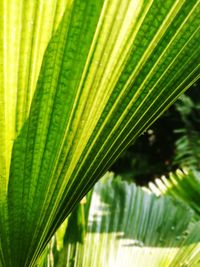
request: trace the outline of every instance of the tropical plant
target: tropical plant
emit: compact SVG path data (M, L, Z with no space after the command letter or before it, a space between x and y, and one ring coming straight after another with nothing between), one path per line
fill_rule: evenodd
M179 111L181 115L182 119L184 123L184 128L177 129L176 132L181 135L176 142L176 150L174 162L179 165L183 167L198 169L200 168L200 139L199 126L200 104L199 102L195 103L189 96L183 95L178 99L180 100L176 103L176 107Z
M160 179L156 179L154 183L150 183L149 186L151 189L157 196L162 195L169 195L176 199L183 201L185 204L189 205L191 209L193 209L196 215L197 219L199 219L200 217L200 208L198 202L199 204L200 198L200 175L199 171L193 170L194 171L188 170L181 171L179 170L174 173L171 173L168 178L168 179L164 176Z
M200 76L200 68L199 61L200 55L199 38L200 4L198 0L183 1L179 0L162 1L158 0L42 0L5 0L0 3L1 20L0 57L0 78L1 82L0 97L1 101L0 118L0 266L17 267L34 266L55 231L74 207L105 172L112 163L129 145L139 135L168 108L170 104Z
M53 266L66 267L64 266L101 267L139 267L158 267L199 266L200 260L200 212L198 204L200 200L200 177L198 172L181 172L179 169L176 173L172 173L169 180L165 177L156 180L156 184L151 182L150 187L153 190L145 190L130 183L123 181L120 176L115 177L112 173L108 173L96 184L94 188L64 223L53 238L51 244L41 260L39 267Z

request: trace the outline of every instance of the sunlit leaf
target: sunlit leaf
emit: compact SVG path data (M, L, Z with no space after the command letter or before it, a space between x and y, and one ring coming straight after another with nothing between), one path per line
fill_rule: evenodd
M200 173L197 171L192 171L185 169L187 170L182 171L178 170L174 173L170 174L168 179L164 176L160 178L162 179L157 179L156 178L155 183L150 183L150 187L153 192L157 195L169 195L176 199L182 201L195 211L197 220L200 220L200 204L199 206L200 200Z
M3 266L33 266L54 232L76 204L83 197L114 161L170 104L200 76L200 48L199 44L200 34L200 5L198 0L183 1L179 0L100 0L96 1L90 0L5 0L0 3L1 20L0 45L0 77L1 81L0 98L0 212L0 259Z

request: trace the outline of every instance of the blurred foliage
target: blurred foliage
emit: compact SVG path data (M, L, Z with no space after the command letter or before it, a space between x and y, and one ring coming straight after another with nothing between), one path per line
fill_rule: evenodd
M106 173L99 182L96 183L93 189L77 207L59 229L46 250L37 267L137 267L141 266L152 267L169 267L186 266L191 267L198 266L200 258L197 252L200 251L200 220L199 222L200 211L198 205L200 197L199 186L200 188L200 178L199 173L191 171L190 172L178 170L168 178L163 177L150 184L148 188L142 188L134 184L125 181L119 176L112 173Z
M175 158L174 163L180 165L181 167L184 166L195 169L200 167L200 111L200 101L196 103L192 98L186 95L183 95L176 104L177 109L180 113L182 120L184 123L184 128L177 129L175 132L181 134L181 137L176 141L176 145Z
M200 172L195 170L184 169L184 171L178 170L175 172L169 174L168 177L163 176L160 178L155 179L155 181L149 183L149 187L153 193L154 192L157 196L163 195L161 196L170 196L180 201L185 203L187 205L194 211L195 215L195 219L200 222L200 205L199 207L200 199Z
M162 175L167 175L169 172L174 171L178 168L188 167L193 168L199 168L200 156L200 80L192 86L185 94L181 96L175 104L161 117L141 136L137 140L115 163L110 169L115 172L122 175L127 178L131 177L135 180L137 184L143 185Z

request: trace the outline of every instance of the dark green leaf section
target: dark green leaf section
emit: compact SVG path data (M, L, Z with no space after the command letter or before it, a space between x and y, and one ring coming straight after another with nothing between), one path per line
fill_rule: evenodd
M120 177L116 177L112 174L107 173L95 186L91 196L91 201L80 204L71 214L67 222L66 230L60 229L54 239L54 246L50 248L51 253L47 253L48 257L52 257L54 265L62 267L67 266L92 266L119 267L131 266L135 267L139 266L156 267L162 266L166 267L175 265L184 253L184 258L180 259L183 265L191 266L200 259L197 255L193 257L199 248L200 236L196 229L200 227L199 223L193 224L191 220L193 212L180 202L166 196L156 197L154 194L146 192L133 184L122 181ZM83 214L83 209L90 211ZM50 265L42 264L38 266L52 266ZM60 236L59 231L63 233ZM58 245L62 243L62 247Z
M150 183L150 187L154 193L159 194L165 195L169 195L178 200L182 201L195 211L196 215L196 219L199 220L200 218L200 205L199 207L200 199L200 175L198 171L196 171L186 170L182 171L179 170L174 173L169 174L169 179L162 177L161 179L157 179L156 178L155 183Z
M0 196L1 210L1 245L0 250L2 261L5 266L33 266L53 234L73 208L103 174L112 163L138 135L142 133L171 103L200 76L199 60L200 56L199 37L200 3L196 0L185 1L177 0L162 1L158 0L139 1L131 0L71 0L66 5L66 10L58 29L50 41L44 57L36 89L27 82L27 90L35 91L33 101L29 94L18 98L17 113L22 102L23 117L18 114L17 137L7 131L9 147L8 152L4 142L0 144L4 151L7 167L5 180L0 173L0 180L4 186ZM12 116L17 114L11 112L10 118L11 128L15 126ZM5 114L9 113L9 106L5 106ZM30 113L26 111L31 100ZM11 70L5 67L6 76ZM60 0L58 6L65 3ZM5 167L1 167L2 175ZM19 69L14 69L17 75ZM56 18L55 25L59 24ZM6 38L3 33L1 38ZM10 101L10 107L14 102Z
M59 155L63 140L66 134L78 87L77 81L79 81L83 71L98 19L98 14L101 10L101 3L91 3L94 1L75 1L74 6L66 12L59 29L49 45L44 60L35 95L32 104L29 118L23 128L14 145L12 157L10 176L8 188L8 212L10 228L10 246L12 257L10 254L11 266L27 266L34 263L44 241L47 238L45 228L49 228L48 220L50 222L56 198L60 199L59 194L62 196L62 190L58 192L58 188L61 188L62 180L56 180L48 174L52 173Z

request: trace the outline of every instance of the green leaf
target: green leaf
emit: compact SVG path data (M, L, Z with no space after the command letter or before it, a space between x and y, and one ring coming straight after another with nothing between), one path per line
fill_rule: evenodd
M187 243L187 245L185 245L182 247L181 247L176 256L171 263L170 267L171 266L174 267L178 266L182 265L180 266L198 267L200 262L200 244L199 240L200 234L200 224L198 221L193 227L191 232L187 238L185 244ZM191 245L191 240L194 243L192 244Z
M199 169L200 165L200 134L197 128L196 130L193 123L196 121L198 125L198 120L200 112L200 108L198 103L194 103L190 97L183 94L179 99L175 105L180 115L183 122L183 129L176 129L175 132L179 134L179 137L175 144L176 144L174 162L174 164L182 167L186 167L190 169Z
M55 266L98 266L121 267L129 266L133 267L142 266L152 267L169 266L180 266L176 264L182 262L182 266L193 266L200 258L196 253L200 250L200 236L197 229L200 229L200 223L192 224L191 219L194 213L185 206L171 198L167 197L156 197L153 193L146 192L132 183L128 183L121 180L121 177L114 177L112 173L107 173L95 186L92 192L91 201L86 202L85 209L89 211L84 217L80 210L73 211L69 219L66 232L59 236L55 237L54 246L51 251L52 255L52 259ZM81 233L76 229L80 228L79 223L75 224L74 217L77 217L77 211L83 220L88 219L87 225L85 227L85 233L83 241L80 241ZM62 240L64 240L64 244L61 250L56 249L56 244ZM83 204L78 206L79 209L83 208Z
M122 0L65 0L37 1L5 0L0 3L1 21L0 43L1 51L0 77L1 81L0 98L2 102L0 110L0 230L0 257L3 266L33 266L54 232L73 208L103 174L118 156L185 90L200 77L200 49L199 45L200 31L199 27L200 5L198 0L183 1L179 0L168 0L163 3L159 0Z
M0 79L1 83L0 94L1 103L0 112L0 120L1 124L0 139L1 158L0 163L1 177L0 175L1 188L4 187L3 190L6 190L9 174L11 153L13 142L19 133L28 115L32 99L35 89L44 54L47 45L53 33L58 27L58 25L68 4L66 4L67 0L49 0L48 2L43 0L36 1L10 0L6 0L0 2L0 13L1 17L0 24L0 61Z
M198 171L190 170L185 169L184 171L178 170L174 173L169 174L169 179L168 179L164 176L159 179L156 179L154 183L150 183L149 186L152 191L153 192L157 195L169 195L176 199L182 201L186 204L192 209L193 209L196 214L196 219L200 221L200 205L199 207L200 199L200 174Z
M20 262L20 254L14 256L13 251L11 256L11 248L9 244L13 242L14 236L10 238L10 228L14 227L15 223L15 218L18 214L9 218L8 211L8 191L10 175L10 168L13 144L20 132L29 114L30 107L35 90L45 50L52 35L56 31L64 13L69 5L70 1L66 0L37 0L30 1L22 0L5 0L0 2L0 85L1 83L0 91L0 230L0 265L6 266L11 264L12 258L17 265L14 258L17 257ZM23 189L23 183L19 180L19 184ZM21 174L23 177L23 169L21 169ZM21 204L18 209L23 208ZM18 241L22 238L18 236ZM20 247L18 242L17 247Z

